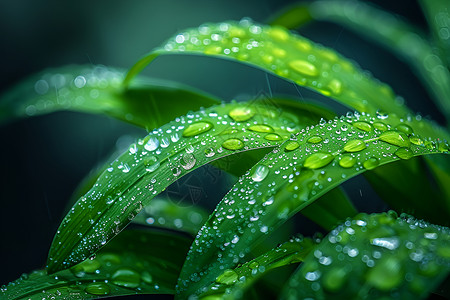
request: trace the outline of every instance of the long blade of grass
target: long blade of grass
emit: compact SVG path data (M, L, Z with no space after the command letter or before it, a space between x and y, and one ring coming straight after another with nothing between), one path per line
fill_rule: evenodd
M293 26L287 28L295 28L303 23L303 17L307 12L313 19L338 23L358 33L363 37L371 40L387 48L409 64L424 83L426 88L448 120L450 119L450 106L448 100L450 96L450 74L441 55L434 50L423 33L399 17L376 8L371 5L356 1L316 1L309 4L301 3L292 7L270 23L276 25ZM299 13L298 23L286 23L285 17L295 12ZM445 26L445 12L441 11L440 26ZM426 7L438 9L437 5L431 5ZM438 0L433 2L440 2L445 8L444 2Z
M448 152L448 144L444 143L447 148L439 146L443 142L422 137L415 134L415 129L420 127L423 122L413 118L399 118L394 115L373 117L357 114L325 122L301 131L296 137L277 148L244 175L219 204L199 233L189 253L180 275L177 292L180 297L201 293L203 287L209 285L219 274L219 268L231 268L237 263L237 258L244 256L256 244L290 217L314 201L323 194L352 177L385 164L426 154ZM449 215L444 211L439 213Z
M393 212L369 215L361 214L334 229L306 258L296 273L294 273L283 291L281 299L304 299L310 297L317 299L380 299L384 297L391 299L425 299L446 278L450 271L450 228L432 225L409 216L405 215L400 218Z
M49 275L45 270L41 270L26 274L1 289L0 298L12 300L25 299L96 299L106 297L139 294L174 294L176 280L189 247L191 240L178 234L167 232L162 232L146 230L126 230L98 253L94 259L88 259L74 266L69 270L65 270Z
M407 108L398 102L389 86L378 81L351 62L330 49L323 47L295 34L289 32L281 27L272 27L257 24L245 19L239 22L230 21L218 24L206 24L197 28L189 29L171 38L160 48L154 50L135 64L128 73L123 83L129 84L131 79L158 56L168 54L189 54L210 56L232 60L254 66L311 89L336 100L347 106L363 112L375 113L379 109L393 113L404 114L408 112Z
M100 176L96 183L88 193L79 199L63 220L53 241L48 258L48 271L52 273L69 267L89 257L116 235L158 194L183 175L213 160L240 152L258 148L273 147L290 138L291 134L298 132L300 128L294 115L281 112L275 107L254 105L248 103L242 104L231 103L213 107L180 117L156 130L134 144L111 164Z
M87 65L72 65L54 69L50 69L33 75L22 81L0 96L0 123L9 122L19 118L45 114L61 110L68 110L92 113L102 113L147 129L152 129L160 126L185 113L190 110L197 110L201 107L206 107L220 103L216 98L203 92L184 85L168 81L139 77L128 90L124 90L121 85L124 75L122 70L103 66Z

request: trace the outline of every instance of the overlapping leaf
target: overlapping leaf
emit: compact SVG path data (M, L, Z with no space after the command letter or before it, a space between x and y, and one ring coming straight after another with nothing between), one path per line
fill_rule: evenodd
M432 140L415 134L415 130L423 122L413 118L399 118L394 115L379 115L375 118L364 114L358 114L324 122L301 131L298 135L269 154L241 178L221 202L199 233L190 251L180 276L178 291L180 297L201 293L203 287L209 285L219 274L219 268L231 268L237 263L236 258L244 256L251 248L288 218L308 205L327 191L354 176L382 165L402 159L406 159L425 154L448 152L448 144L439 140Z
M442 227L431 225L408 216L399 217L393 212L371 215L361 214L334 229L307 257L299 269L292 277L284 290L282 299L304 299L310 297L316 299L380 299L384 297L391 299L423 299L441 283L450 272L450 230L446 227Z
M60 110L71 110L92 113L103 113L127 122L149 129L161 126L187 111L218 104L218 100L211 96L189 87L180 84L162 80L150 79L141 77L126 90L122 89L122 81L125 73L121 70L103 66L81 65L74 65L54 69L50 69L31 76L27 79L22 81L0 96L0 122L6 122L19 118L44 114Z
M178 234L167 232L161 232L145 230L126 230L99 252L93 260L89 259L73 267L69 270L65 270L49 275L43 270L21 275L19 279L1 288L0 298L12 300L19 299L87 299L136 294L174 294L176 280L189 247L191 240Z
M63 221L55 237L49 254L48 267L51 273L71 266L87 258L121 231L153 197L162 191L173 182L185 174L213 160L236 153L257 148L274 147L287 139L300 128L294 115L282 112L270 105L263 106L259 105L231 103L213 107L180 117L152 132L146 137L131 145L129 150L116 159L100 176L96 183L88 193L76 202Z
M332 50L316 44L300 36L291 33L280 27L273 27L256 24L246 19L239 22L230 21L218 24L206 24L197 28L189 29L173 37L160 48L151 52L137 63L129 72L125 80L126 84L148 64L161 54L191 54L212 56L242 62L257 67L314 90L339 101L343 104L359 111L374 113L379 109L400 114L405 114L407 110L396 98L391 89L386 85L376 80L358 67Z

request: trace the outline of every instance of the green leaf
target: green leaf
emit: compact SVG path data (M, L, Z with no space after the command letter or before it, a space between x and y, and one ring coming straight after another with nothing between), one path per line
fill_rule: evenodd
M436 52L422 33L399 17L359 1L315 1L309 4L300 3L273 20L272 24L290 26L294 28L302 24L303 16L308 13L313 19L338 23L358 33L363 37L381 45L394 53L400 58L406 61L423 81L428 91L434 98L445 116L450 120L450 106L448 102L450 95L450 74L440 54ZM423 1L428 8L441 9L439 15L439 21L432 20L439 23L440 28L449 27L448 14L443 9L448 7L448 2L436 0L438 1ZM298 23L286 23L285 18L296 11L299 16Z
M425 13L433 35L434 40L439 47L441 57L443 57L447 64L447 66L450 66L450 11L450 6L448 2L440 0L422 0L418 2L420 3Z
M208 217L208 212L204 209L198 206L186 207L181 206L174 203L168 199L162 198L155 198L131 221L134 223L150 226L174 229L175 230L184 231L193 235L194 237Z
M216 299L242 299L242 291L250 286L262 275L274 269L291 264L302 262L308 254L315 246L311 239L305 238L296 238L282 244L274 249L264 254L233 269L224 270L208 288L208 290L199 296L199 299L210 299L209 297Z
M101 250L94 259L88 259L68 270L60 271L49 276L45 270L35 271L29 274L23 274L20 278L1 289L0 298L12 299L87 299L136 294L173 294L177 277L189 247L192 240L174 233L145 230L126 230Z
M218 24L206 24L197 28L189 29L173 37L160 48L156 49L143 58L132 67L124 80L124 84L129 84L132 78L157 57L164 54L190 54L212 56L241 62L267 71L328 96L347 106L363 112L375 113L379 109L393 113L404 114L409 111L397 101L390 87L376 80L346 59L332 50L316 44L300 36L291 33L280 27L265 26L253 23L246 18L239 22L232 21Z
M414 132L423 122L413 118L399 118L394 115L373 117L363 114L357 114L321 123L303 130L293 139L289 140L269 154L242 177L219 204L199 233L189 253L180 275L177 293L182 297L201 293L203 287L211 283L219 274L219 268L229 268L235 266L237 257L241 257L250 251L255 245L287 219L311 203L326 192L354 176L388 163L421 155L441 152L437 141L418 136ZM418 144L417 138L423 142Z
M273 107L248 104L231 103L213 107L180 117L156 130L134 144L111 164L100 176L97 182L87 194L79 199L66 216L59 228L51 247L48 260L48 269L50 273L67 268L89 257L123 229L142 209L154 197L183 175L213 160L240 152L258 148L273 147L280 144L300 129L295 116L291 114L282 112Z
M125 90L121 86L124 75L122 70L102 66L82 65L74 65L51 69L35 74L24 80L0 96L0 123L7 122L27 116L40 115L60 110L71 110L92 113L103 113L147 129L158 127L187 112L219 103L217 99L205 93L180 84L162 80L151 79L140 77L132 86Z
M301 299L311 297L315 299L423 299L445 279L450 270L450 228L432 225L405 215L400 218L393 212L369 215L361 214L334 229L307 257L297 272L292 277L284 290L281 299Z

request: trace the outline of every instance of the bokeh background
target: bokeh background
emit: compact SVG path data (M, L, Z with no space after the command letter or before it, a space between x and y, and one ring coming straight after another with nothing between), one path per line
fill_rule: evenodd
M262 23L276 11L294 1L266 0L209 0L99 1L85 0L71 1L49 0L0 0L0 55L2 71L0 75L0 91L4 91L28 75L46 68L72 64L99 64L128 68L144 54L178 31L205 23L248 17ZM52 238L62 218L67 201L77 185L97 163L105 159L117 146L128 142L135 136L145 136L144 131L107 117L68 112L59 112L53 114L15 121L0 128L0 165L2 177L0 183L0 285L18 278L22 273L43 267ZM144 71L145 75L181 82L202 89L227 101L237 97L252 96L268 93L270 87L274 94L286 94L299 98L292 84L249 67L216 59L196 57L169 56L160 58ZM298 31L306 37L330 47L358 62L363 68L371 71L374 76L391 85L398 94L402 95L413 110L442 120L419 81L404 63L381 48L359 37L338 25L326 23L312 23ZM386 210L385 206L378 201L372 201L375 196L363 179L358 178L345 185L358 207L368 212ZM371 1L381 7L402 15L426 32L426 22L416 1ZM214 194L205 188L204 202L211 208L224 194ZM228 181L222 179L224 192L230 187Z

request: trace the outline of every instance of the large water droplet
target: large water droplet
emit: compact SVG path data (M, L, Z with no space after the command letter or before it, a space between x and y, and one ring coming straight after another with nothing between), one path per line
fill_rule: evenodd
M399 148L394 154L398 157L402 159L408 160L409 159L413 157L413 155L412 151L408 148Z
M410 146L410 142L408 138L404 133L397 131L387 131L382 133L379 137L379 139L390 144L400 147L408 147Z
M317 68L312 64L306 61L302 60L293 60L288 63L289 67L295 71L296 72L303 75L310 76L314 77L319 75L319 72Z
M257 182L259 182L265 179L269 172L269 168L267 166L263 165L258 165L254 172L252 176L252 179Z
M227 140L222 143L222 147L229 150L238 150L243 148L244 146L244 141L243 143L240 139L234 138L232 138Z
M354 157L350 155L343 155L341 159L339 161L339 165L344 168L350 168L354 166L357 161L358 160Z
M86 286L85 291L90 294L97 295L108 295L110 292L110 288L106 283L102 282L93 282L95 283L91 283Z
M250 107L236 107L229 112L230 117L237 122L241 122L246 121L253 117L255 113L254 113Z
M194 123L190 125L184 130L182 135L185 137L189 137L201 134L210 130L214 127L213 126L211 123L205 121L201 121L201 122Z
M399 124L396 128L397 130L406 134L409 135L413 134L413 130L409 125L405 124Z
M353 125L354 127L364 131L368 132L372 131L372 127L369 123L362 121L356 121L358 122L354 122Z
M156 150L159 146L159 141L156 137L152 137L148 136L149 137L147 142L144 146L144 148L148 151L152 151Z
M151 157L146 157L143 161L146 167L146 171L150 172L154 172L155 170L159 168L160 164L160 163L156 157L154 156L149 156Z
M275 130L271 127L267 125L261 124L257 124L249 127L248 129L255 132L265 133L269 133L274 131Z
M224 273L223 273L216 278L216 282L219 283L223 284L230 285L234 283L238 280L238 275L234 270L228 269L229 270L225 270Z
M387 125L381 122L374 122L373 125L375 128L381 131L387 131L388 129Z
M264 138L267 140L272 141L279 141L284 139L279 135L275 133L271 133L267 134Z
M206 157L211 157L215 155L215 151L214 148L206 148L204 151Z
M312 143L315 144L320 142L324 139L321 137L317 136L314 136L310 137L307 141L308 143Z
M285 149L287 151L292 151L296 149L300 146L298 142L294 141L290 141L286 144Z
M351 140L347 142L344 146L344 150L348 152L358 152L363 150L366 149L366 145L364 141L363 140L355 139L356 140Z
M113 283L116 285L125 287L130 288L136 288L140 285L141 279L140 274L133 270L126 268L120 268L113 274L111 278Z
M377 167L379 164L380 163L378 159L374 157L372 157L363 162L363 167L367 169L367 170L371 170Z
M185 170L189 170L193 168L196 162L196 160L195 156L191 153L185 153L182 158L181 161L181 165Z
M317 152L307 157L304 163L304 167L311 169L314 169L321 168L327 165L333 161L334 157L333 155L329 153Z

